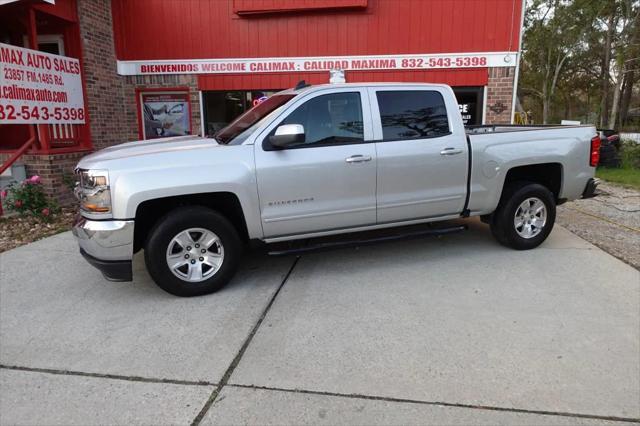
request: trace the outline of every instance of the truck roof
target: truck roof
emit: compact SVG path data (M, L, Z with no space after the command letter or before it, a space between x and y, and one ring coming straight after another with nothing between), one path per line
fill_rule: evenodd
M448 88L449 86L445 84L430 83L386 82L363 82L361 83L330 83L314 85L308 85L298 89L293 88L284 90L279 94L297 94L321 90L328 88L333 88L348 87L352 88L367 87L406 86L416 87L417 86L439 88Z

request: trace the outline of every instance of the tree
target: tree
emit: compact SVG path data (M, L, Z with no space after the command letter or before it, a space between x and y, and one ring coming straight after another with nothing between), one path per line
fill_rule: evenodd
M537 120L546 123L564 118L585 121L615 128L629 122L629 114L639 103L638 83L640 71L640 0L529 0L527 4L521 61L520 100L525 109L533 111Z
M578 0L572 3L563 2L559 0L536 0L531 3L526 21L528 26L524 36L523 47L523 58L524 68L530 78L524 78L523 91L537 95L542 103L542 120L544 124L548 123L551 105L556 91L558 82L569 58L584 47L583 39L586 33L585 22L585 15L582 11L581 5L587 0Z
M620 9L619 15L620 15L615 44L615 58L614 65L616 80L614 83L614 94L608 124L608 128L615 128L618 123L618 111L620 104L620 96L625 82L631 86L627 89L631 92L633 84L636 60L638 58L629 58L628 54L632 52L637 52L637 44L640 40L640 7L634 7L632 0L624 0L615 5Z
M612 49L614 32L617 25L617 18L616 14L617 8L616 2L610 0L605 3L603 10L607 17L604 27L606 28L604 41L602 45L602 52L601 79L602 89L600 107L600 127L603 127L608 120L608 107L610 96L611 75L610 73Z

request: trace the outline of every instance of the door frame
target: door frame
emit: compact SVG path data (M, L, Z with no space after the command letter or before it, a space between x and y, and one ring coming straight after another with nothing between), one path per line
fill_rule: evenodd
M378 155L377 162L378 167L376 196L377 200L377 224L449 217L452 215L459 216L465 208L469 182L471 154L469 147L465 130L455 94L450 86L421 84L415 85L408 85L373 86L368 88L371 109ZM427 140L433 140L433 146L428 149L433 150L439 139L452 141L455 143L446 143L435 151L445 149L449 146L464 145L460 154L463 154L465 169L464 179L465 193L461 194L455 193L443 194L439 197L409 199L390 203L386 201L388 194L382 189L384 180L384 167L385 161L383 145L388 143L395 144L420 144ZM384 139L382 121L377 96L377 92L396 92L398 91L435 92L441 94L447 114L448 133L434 136L400 139ZM460 211L449 210L431 215L390 219L388 216L394 213L387 213L393 209L412 208L409 206L427 205L441 203L455 202L459 199L463 201ZM440 155L445 155L441 150ZM462 145L461 141L466 141Z
M346 87L327 87L307 93L301 93L296 96L285 107L272 122L267 125L256 135L254 144L262 146L264 139L286 118L301 105L307 101L318 96L336 93L342 93L361 92L361 98L364 132L364 141L361 143L370 143L375 142L374 133L375 124L373 122L373 114L371 109L371 105L368 93L369 88L364 86ZM305 149L310 149L315 147L302 148ZM314 148L321 148L319 146Z

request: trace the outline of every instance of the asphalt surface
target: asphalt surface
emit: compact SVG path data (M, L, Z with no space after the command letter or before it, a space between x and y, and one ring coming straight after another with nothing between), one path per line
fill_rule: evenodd
M238 276L225 289L213 295L187 299L176 298L157 288L146 273L140 255L134 262L134 283L109 283L80 257L71 234L65 233L0 254L0 424L480 424L615 425L640 423L640 272L559 226L540 248L520 253L495 244L486 226L469 219L470 230L461 234L282 258L250 254Z

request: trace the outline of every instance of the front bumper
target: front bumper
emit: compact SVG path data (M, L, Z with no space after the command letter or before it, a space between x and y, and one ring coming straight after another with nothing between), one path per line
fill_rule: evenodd
M76 220L72 232L78 241L81 253L89 263L99 269L108 280L115 281L132 281L132 271L131 264L133 255L134 221L123 221L117 220L95 221L79 216Z

